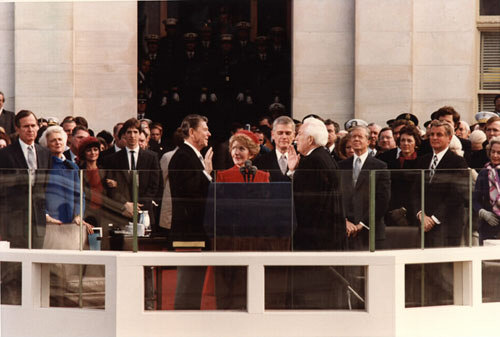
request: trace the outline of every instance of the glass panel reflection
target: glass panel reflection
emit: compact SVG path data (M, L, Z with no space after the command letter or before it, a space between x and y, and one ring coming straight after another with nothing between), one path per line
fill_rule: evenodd
M265 271L265 310L365 310L366 280L366 266L266 266Z
M500 278L500 260L490 260L486 261L482 261L482 303L495 302L500 302L500 285L498 281Z
M175 267L165 266L145 266L144 271L145 297L145 310L247 310L247 266L179 266Z
M405 265L405 307L418 307L429 306L454 305L454 276L453 272L454 264L450 263L409 264Z
M49 275L49 283L50 287L49 294L49 301L42 299L42 307L61 307L101 309L105 309L105 265L62 264L42 264L42 270L46 270L41 275ZM42 276L42 287L46 285L45 280Z
M22 299L22 262L9 262L3 261L0 263L1 273L1 304L17 305L21 305Z

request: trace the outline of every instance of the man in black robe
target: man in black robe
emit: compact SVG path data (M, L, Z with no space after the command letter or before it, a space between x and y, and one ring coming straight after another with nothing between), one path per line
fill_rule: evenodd
M323 122L314 118L307 118L301 127L296 138L299 156L291 146L288 156L289 175L292 175L294 203L297 225L293 238L293 250L298 251L322 251L343 250L346 242L345 219L343 211L341 196L339 192L340 183L335 163L325 147L328 137L328 132ZM344 295L346 290L335 268L327 266L318 267L292 267L292 306L296 309L331 309L344 307Z

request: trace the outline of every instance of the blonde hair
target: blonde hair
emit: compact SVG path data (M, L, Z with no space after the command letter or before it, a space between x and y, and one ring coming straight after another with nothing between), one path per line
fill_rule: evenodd
M231 152L232 146L235 141L239 142L242 146L248 149L250 154L250 159L252 159L258 154L260 150L260 146L257 144L247 136L243 134L239 133L232 136L229 141L229 152Z

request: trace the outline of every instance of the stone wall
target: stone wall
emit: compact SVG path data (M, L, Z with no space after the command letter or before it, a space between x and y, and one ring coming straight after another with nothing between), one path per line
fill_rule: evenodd
M40 116L53 116L62 119L65 115L85 116L93 129L97 132L104 128L111 129L114 124L136 115L137 13L137 4L133 2L104 2L60 2L14 3L15 20L15 83L16 111L20 109L30 109Z

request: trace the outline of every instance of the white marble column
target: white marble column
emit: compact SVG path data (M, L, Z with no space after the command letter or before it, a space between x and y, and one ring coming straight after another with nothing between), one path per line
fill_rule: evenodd
M325 118L330 118L342 124L353 116L354 104L354 0L293 0L293 9L293 117L300 120L304 116L311 113L317 114Z
M423 120L429 119L430 113L445 105L452 105L461 115L462 119L473 121L477 108L476 99L479 67L476 60L479 56L478 32L476 26L476 6L479 1L471 0L414 0L414 28L413 79L413 112Z
M467 120L472 120L475 110L477 64L475 58L477 51L477 30L475 26L476 0L356 0L356 35L355 116L359 118L380 123L385 125L385 121L402 113L410 112L416 115L422 123L429 119L432 112L445 105L452 105Z
M89 126L97 132L104 128L110 130L115 123L136 115L137 15L137 2L129 2L61 2L15 3L15 81L16 111L20 109L29 109L39 116L53 116L61 119L66 115L83 116L89 121Z
M356 0L355 79L355 116L368 122L376 122L384 126L386 125L385 121L401 113L411 111L412 95L412 24L413 17L412 0Z
M13 111L15 107L15 102L14 98L15 88L14 63L14 3L0 3L0 90L4 93L6 101L4 107L7 110Z

